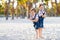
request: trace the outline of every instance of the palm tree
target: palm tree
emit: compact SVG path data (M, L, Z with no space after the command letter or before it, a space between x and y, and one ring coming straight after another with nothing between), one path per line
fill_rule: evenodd
M48 6L48 1L50 0L43 0L45 1L47 6Z
M14 12L15 14L14 5L14 0L13 0L12 5L11 14L12 12L12 21L14 18Z
M21 15L24 15L24 12L25 5L27 1L28 0L17 0L18 3L16 4L18 4L17 7L20 6L19 9L20 9L20 13L22 13ZM22 11L23 11L23 12L22 12Z
M0 13L1 11L2 5L0 5Z
M37 4L38 0L33 0L34 5L35 3L35 9L36 7L36 2Z
M5 3L4 13L6 17L6 20L8 20L9 8L9 3Z
M32 6L32 2L28 0L26 3L27 7L27 17L29 17L30 10Z
M57 0L55 0L56 8L57 12L56 10L56 17L58 14L58 7Z
M43 2L44 0L41 1Z

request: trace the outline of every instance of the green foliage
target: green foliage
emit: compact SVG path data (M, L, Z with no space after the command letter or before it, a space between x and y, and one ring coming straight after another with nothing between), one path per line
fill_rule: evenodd
M22 0L18 0L16 1L20 1Z
M3 5L0 5L0 9L2 6Z
M18 0L16 1L20 1L22 0Z
M0 15L3 15L4 13L4 6L3 8L1 4L0 7Z
M0 11L0 15L4 15L4 11L2 11L1 13Z
M44 0L46 2L50 0Z

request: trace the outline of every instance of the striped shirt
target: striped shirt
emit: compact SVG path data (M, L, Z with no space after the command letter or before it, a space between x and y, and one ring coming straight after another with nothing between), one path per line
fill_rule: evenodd
M34 16L30 15L30 19L33 19L35 16L36 19L38 19L38 13L36 16L36 18L35 15Z
M39 10L38 15L40 16L44 15L42 14L46 12L43 10Z

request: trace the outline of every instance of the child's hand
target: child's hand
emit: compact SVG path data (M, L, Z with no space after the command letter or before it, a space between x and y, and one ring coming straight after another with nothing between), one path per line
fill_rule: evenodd
M43 15L41 16L44 18L47 16Z

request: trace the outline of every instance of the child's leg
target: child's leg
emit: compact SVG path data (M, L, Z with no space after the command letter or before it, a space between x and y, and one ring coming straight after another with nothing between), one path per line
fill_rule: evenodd
M38 28L36 31L36 38L39 38L40 36L40 30Z
M44 28L39 28L39 37L42 37L42 29Z
M38 33L36 29L36 40L38 37Z

